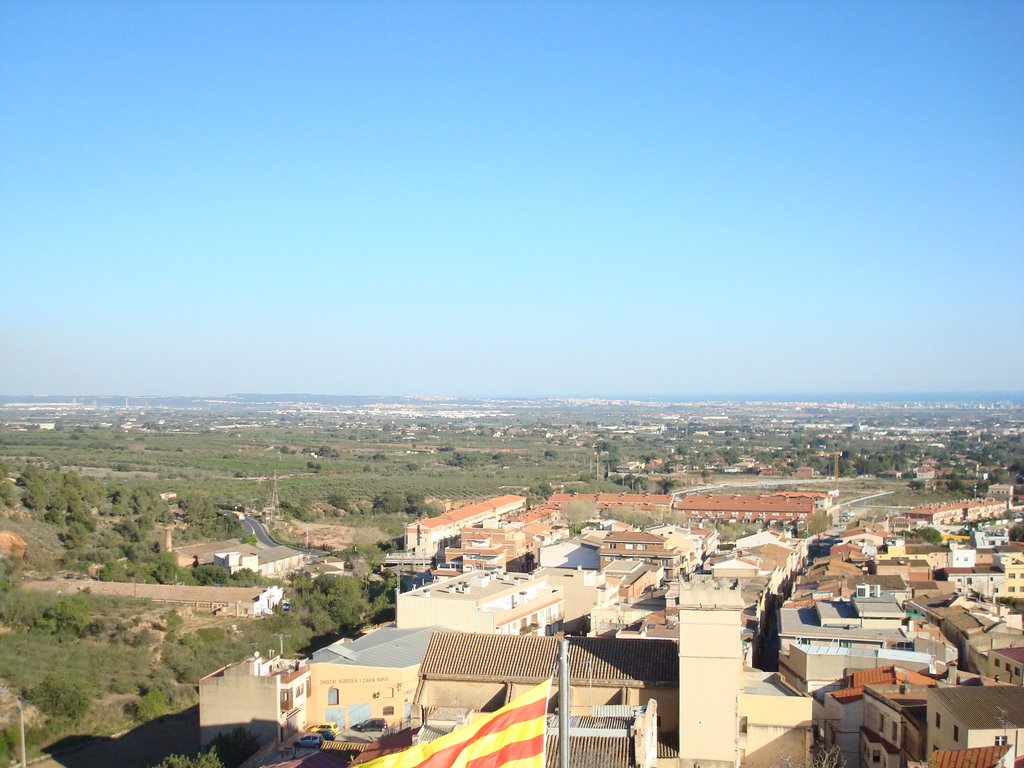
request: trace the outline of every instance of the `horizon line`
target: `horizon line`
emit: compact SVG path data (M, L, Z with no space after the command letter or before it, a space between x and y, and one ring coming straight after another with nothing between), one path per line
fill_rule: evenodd
M946 390L933 390L803 391L780 391L645 393L535 393L527 394L493 393L341 393L289 391L268 392L248 391L198 394L158 393L135 394L120 392L94 393L0 394L0 401L37 400L64 398L73 399L190 399L201 400L235 398L337 398L430 400L435 399L496 400L614 400L678 402L702 401L769 400L804 400L813 402L843 400L875 401L880 400L929 400L933 401L954 400L1014 400L1024 398L1024 389L1016 390Z

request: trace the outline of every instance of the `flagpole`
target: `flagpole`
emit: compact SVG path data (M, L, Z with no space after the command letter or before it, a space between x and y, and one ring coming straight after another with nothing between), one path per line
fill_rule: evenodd
M570 701L568 651L568 640L562 636L559 647L559 717L558 721L559 739L559 762L560 768L569 768L570 751L569 746L569 722Z

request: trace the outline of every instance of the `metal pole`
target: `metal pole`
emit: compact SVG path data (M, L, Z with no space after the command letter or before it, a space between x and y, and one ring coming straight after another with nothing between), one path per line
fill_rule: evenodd
M25 739L24 716L23 704L19 695L15 694L11 688L5 685L0 685L0 696L11 695L15 701L19 711L19 723L21 743L21 764L22 768L26 768L27 763L26 758L27 748Z
M20 736L21 744L21 764L22 768L26 768L27 764L26 759L26 750L27 752L25 736L24 713L21 698L16 696L15 698L19 711Z
M570 691L569 687L568 640L563 637L560 641L559 666L559 748L560 752L559 761L560 768L569 768L570 761L569 734Z

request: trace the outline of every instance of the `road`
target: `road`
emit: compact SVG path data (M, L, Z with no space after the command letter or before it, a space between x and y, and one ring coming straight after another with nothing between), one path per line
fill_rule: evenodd
M892 495L895 491L884 491L855 499L840 503L838 506L851 506L866 501L883 496Z
M280 542L276 541L270 534L268 530L259 521L247 516L242 522L243 531L254 536L260 544L269 547L281 546Z
M757 487L764 488L783 487L789 485L825 485L834 486L838 484L834 478L826 477L811 479L784 479L742 480L734 482L727 482L684 488L673 492L673 501L677 501L684 496L700 493L709 493L728 488L740 488ZM838 482L840 484L855 479L853 478L841 478Z
M247 534L253 535L261 546L269 547L286 546L308 555L316 557L328 554L328 551L309 548L305 548L280 542L273 538L268 529L259 521L253 518L247 516L241 521L243 529Z

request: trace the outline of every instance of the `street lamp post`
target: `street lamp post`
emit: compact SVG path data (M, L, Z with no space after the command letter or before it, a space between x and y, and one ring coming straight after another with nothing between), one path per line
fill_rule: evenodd
M26 759L26 750L23 703L19 695L13 695L18 708L19 714L20 737L21 745L21 764L22 768L26 768L27 764ZM0 686L0 694L12 694L11 688L4 686Z

